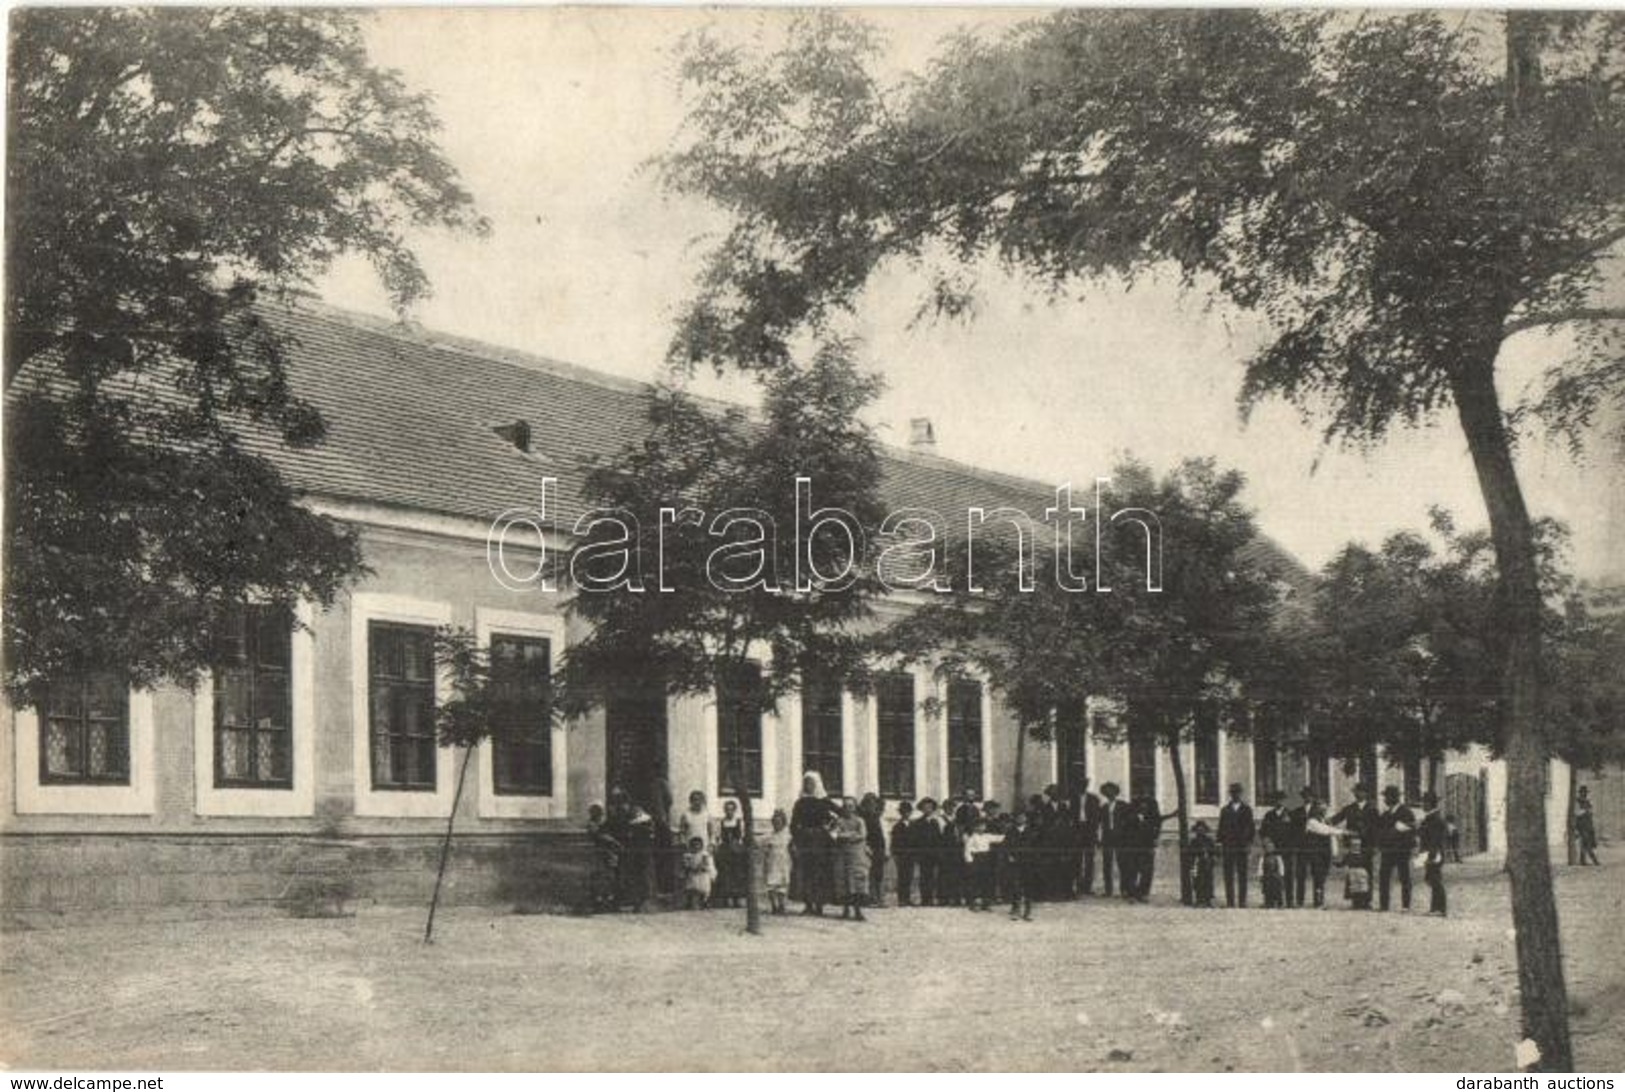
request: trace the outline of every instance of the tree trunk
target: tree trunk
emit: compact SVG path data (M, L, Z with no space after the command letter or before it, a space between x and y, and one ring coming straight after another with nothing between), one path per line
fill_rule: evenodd
M1189 835L1189 821L1188 790L1178 736L1167 741L1175 782L1177 807L1178 853L1181 901L1185 905L1191 905L1194 900L1188 857Z
M432 930L452 842L453 828L457 810L459 805L470 760L476 745L464 748L464 756L461 764L441 849L436 879L429 909L424 937L424 944L432 943Z
M1542 610L1533 527L1517 476L1510 443L1494 383L1494 351L1465 364L1452 379L1453 394L1488 513L1499 578L1505 658L1504 756L1507 767L1507 870L1510 882L1524 1036L1535 1043L1540 1055L1533 1067L1542 1071L1572 1071L1573 1063L1559 926L1546 833L1545 798L1546 749L1541 736L1540 650Z
M757 882L758 864L753 812L750 793L746 791L739 794L744 835L744 844L746 860L746 890L745 894L746 932L752 935L761 935L761 914Z
M1018 735L1016 749L1013 789L1014 798L1011 802L1010 812L1024 809L1026 796L1024 790L1024 770L1027 739L1029 729L1023 724L1017 727Z

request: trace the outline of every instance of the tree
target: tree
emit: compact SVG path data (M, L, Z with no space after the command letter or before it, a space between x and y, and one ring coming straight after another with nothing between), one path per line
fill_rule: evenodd
M438 863L437 872L425 926L424 943L432 943L432 930L452 842L456 813L461 801L468 767L478 745L495 735L498 719L496 713L503 696L499 683L494 685L491 654L467 629L445 626L436 629L433 648L436 667L446 678L449 697L436 703L434 715L437 746L463 749Z
M949 676L974 666L1003 695L1023 734L1049 739L1057 715L1074 715L1091 699L1104 699L1116 709L1127 734L1149 738L1169 753L1177 792L1180 857L1189 843L1190 796L1182 748L1208 719L1239 711L1259 665L1274 662L1274 616L1282 600L1283 577L1250 549L1258 536L1251 511L1239 499L1245 481L1238 472L1220 470L1212 460L1190 459L1159 479L1143 464L1128 460L1113 470L1110 500L1116 512L1150 513L1151 528L1132 520L1110 520L1089 588L1069 591L1047 572L1032 573L1031 590L1023 590L1021 566L999 539L977 544L978 592L970 592L962 569L951 582L957 594L924 606L890 628L885 644L918 659L931 659ZM1087 571L1081 541L1093 533L1075 529L1082 556L1058 563ZM1188 873L1181 867L1181 897L1190 899Z
M770 711L810 673L824 673L860 690L866 679L867 624L872 599L883 590L875 571L876 533L883 516L878 491L881 467L873 436L857 415L878 390L875 380L856 371L845 344L824 345L805 366L777 373L765 383L761 418L706 405L672 386L652 389L647 408L648 432L590 471L583 492L601 518L577 531L587 537L570 555L571 613L592 623L591 633L566 651L561 669L561 708L578 717L627 684L642 683L672 696L700 696L716 700L724 763L718 770L722 791L739 799L754 878L755 850L752 796L764 775L758 742L753 770L746 754L750 722ZM747 886L747 929L761 929L755 879ZM842 520L820 520L824 508L845 513Z
M164 679L190 681L206 665L223 609L252 597L287 609L302 598L326 604L362 567L354 534L303 508L268 456L278 447L319 444L324 422L289 386L283 337L260 317L256 302L307 288L338 254L364 255L403 309L428 289L406 237L416 227L486 228L435 142L429 101L368 61L359 15L337 11L245 9L41 8L17 12L11 22L8 91L5 324L6 444L5 684L13 699L32 704L51 678L77 671L111 671L142 687Z
M955 40L923 76L890 94L869 74L878 40L858 23L825 13L796 22L784 47L762 55L702 37L691 42L683 71L691 95L686 140L663 163L672 188L709 197L734 214L734 225L709 260L671 350L677 359L748 368L775 367L798 331L832 327L881 263L894 259L934 267L930 311L963 313L967 260L990 254L1060 294L1113 276L1129 281L1171 268L1191 287L1265 316L1274 336L1248 363L1242 403L1277 395L1325 416L1327 435L1365 444L1453 408L1478 476L1497 562L1504 668L1509 856L1524 1030L1548 1070L1572 1069L1566 994L1544 828L1540 601L1533 526L1513 459L1513 426L1495 383L1502 343L1529 330L1574 332L1568 351L1524 416L1576 437L1625 376L1617 339L1625 313L1598 295L1625 231L1625 109L1618 15L1520 12L1503 15L1068 11L1039 19L995 41Z

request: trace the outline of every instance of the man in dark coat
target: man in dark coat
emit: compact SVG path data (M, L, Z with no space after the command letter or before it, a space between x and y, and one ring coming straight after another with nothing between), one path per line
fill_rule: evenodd
M1401 791L1397 786L1389 785L1383 791L1384 808L1377 814L1375 840L1380 855L1379 872L1379 908L1384 911L1390 909L1390 890L1393 877L1397 874L1400 882L1402 910L1410 910L1412 879L1410 869L1410 856L1414 849L1417 823L1414 813L1401 802Z
M891 854L895 868L895 886L897 905L901 907L914 905L914 882L916 857L914 823L912 802L904 798L897 805L898 818L892 825L890 834Z
M1356 784L1353 789L1354 800L1332 816L1331 824L1346 830L1356 839L1362 848L1363 867L1367 875L1367 890L1371 889L1375 882L1375 867L1377 855L1374 841L1378 812L1370 797L1370 790L1363 784Z
M1100 841L1100 830L1103 801L1099 795L1089 791L1089 779L1083 779L1074 813L1076 835L1081 851L1080 893L1090 896L1094 896L1096 866L1096 856Z
M1424 811L1418 830L1421 851L1425 852L1424 877L1430 889L1430 903L1429 914L1444 917L1447 912L1447 901L1443 878L1443 865L1450 850L1450 833L1448 825L1438 809L1439 800L1436 794L1430 791L1424 794L1422 802Z
M1293 834L1296 844L1296 857L1293 902L1301 909L1309 904L1309 895L1313 896L1313 905L1318 908L1324 904L1324 888L1330 865L1332 848L1330 835L1310 831L1308 827L1311 817L1324 821L1324 808L1316 813L1317 798L1313 789L1305 785L1300 791L1301 804L1291 812Z
M1109 897L1113 894L1114 868L1121 873L1125 894L1130 894L1129 876L1125 870L1130 867L1121 854L1134 825L1131 809L1127 803L1118 799L1119 789L1115 783L1108 782L1102 785L1103 800L1098 829L1104 894Z
M1222 859L1226 903L1228 907L1246 907L1249 875L1249 852L1257 832L1252 810L1242 797L1243 787L1239 782L1229 786L1229 799L1220 812L1217 839Z
M1287 893L1291 886L1293 856L1289 850L1294 841L1291 812L1285 805L1286 794L1278 790L1269 794L1270 807L1259 821L1258 832L1260 841L1269 843L1282 862L1282 905L1289 907L1291 903Z
M910 847L919 881L920 901L921 906L933 906L937 904L940 864L945 825L939 813L936 801L930 797L924 797L918 802L919 816L910 825Z

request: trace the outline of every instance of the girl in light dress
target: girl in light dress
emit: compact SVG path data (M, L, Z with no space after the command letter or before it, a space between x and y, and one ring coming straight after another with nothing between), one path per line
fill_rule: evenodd
M770 907L770 913L777 915L785 914L791 874L791 837L788 827L788 819L784 809L776 809L771 817L772 831L764 838L763 846L765 881Z

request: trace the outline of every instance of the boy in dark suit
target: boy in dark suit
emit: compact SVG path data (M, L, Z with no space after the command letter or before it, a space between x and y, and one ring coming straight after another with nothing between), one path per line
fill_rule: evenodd
M1201 908L1212 908L1214 895L1214 867L1217 848L1206 821L1198 821L1193 825L1188 855L1194 906Z
M911 848L918 875L920 905L929 907L937 904L942 841L944 836L944 826L938 813L937 804L933 798L925 797L919 801L919 816L911 822Z
M905 798L899 802L897 809L898 817L890 829L891 852L895 867L897 906L902 907L914 905L913 897L916 855L914 843L913 804Z
M1229 785L1229 799L1219 814L1218 841L1222 862L1227 907L1233 908L1237 906L1246 907L1249 875L1249 853L1256 834L1256 829L1252 808L1242 799L1243 787L1239 782Z

